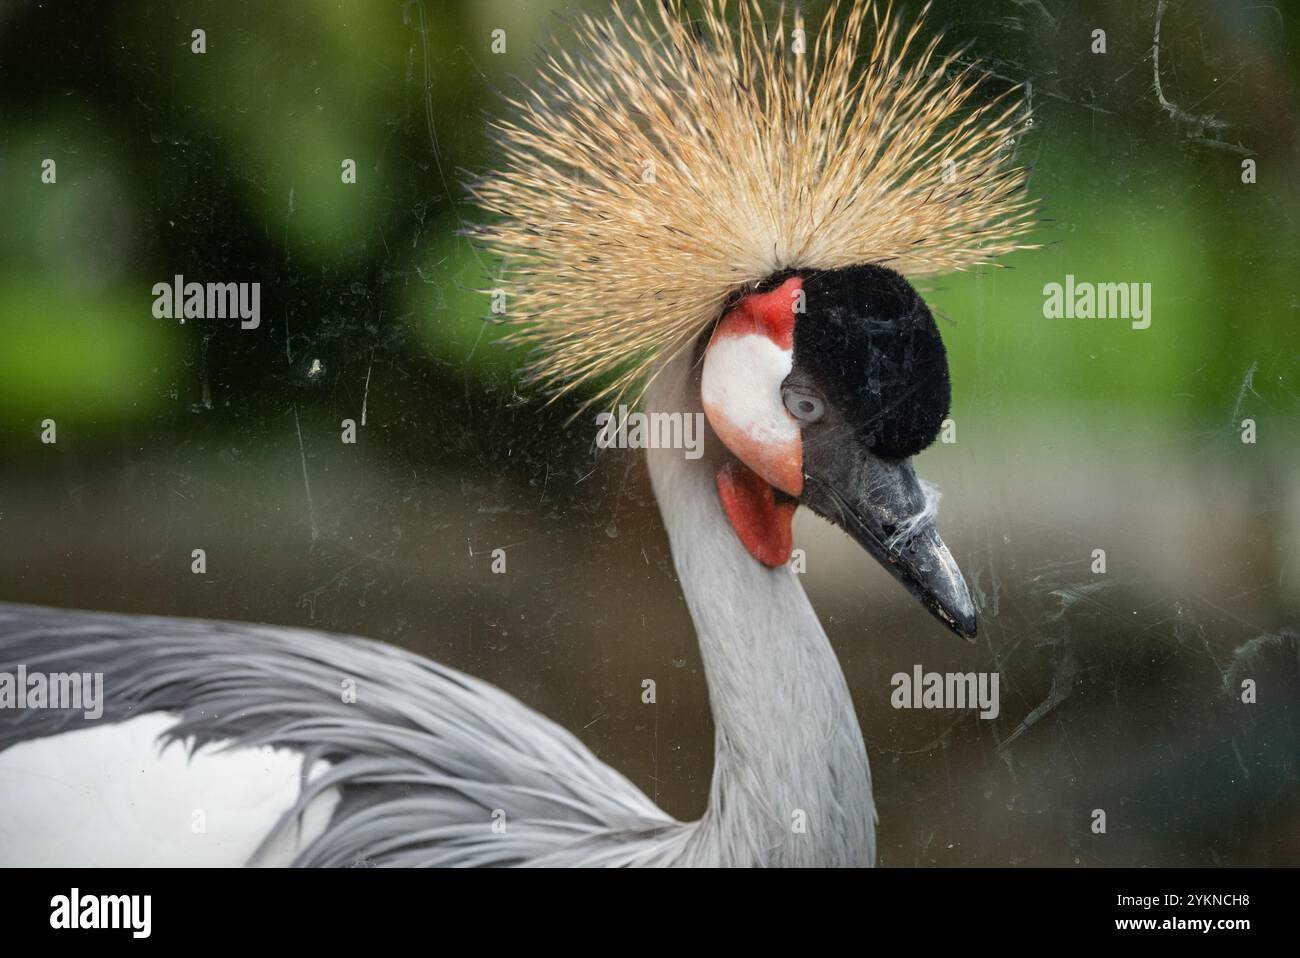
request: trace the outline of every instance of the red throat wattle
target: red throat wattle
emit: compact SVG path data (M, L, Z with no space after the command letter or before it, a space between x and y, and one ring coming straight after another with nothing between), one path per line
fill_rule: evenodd
M792 520L798 504L792 500L777 502L774 488L741 462L730 460L716 472L716 484L726 515L742 543L755 559L770 567L778 567L788 562L792 549Z

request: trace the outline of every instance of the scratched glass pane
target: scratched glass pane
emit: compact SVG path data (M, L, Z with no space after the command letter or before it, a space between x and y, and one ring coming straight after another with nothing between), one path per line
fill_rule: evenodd
M528 351L504 345L492 289L506 284L495 254L466 231L484 219L466 185L502 162L489 128L579 14L604 2L210 3L88 3L73 18L47 4L0 4L0 600L66 608L299 626L389 642L489 682L565 728L675 820L693 822L708 808L715 747L708 678L642 451L600 447L590 387L559 396L521 378ZM881 866L1294 864L1300 860L1300 360L1297 349L1300 111L1295 11L1272 4L937 0L920 34L990 72L974 103L1021 86L1033 122L1010 144L1041 222L1001 264L915 280L939 326L952 376L952 407L932 445L914 457L915 472L941 493L936 524L968 583L980 627L973 643L954 635L850 536L802 508L792 523L799 576L842 667L871 766ZM187 283L237 284L229 316L185 315ZM970 675L988 702L928 698L929 676ZM768 651L739 641L726 648L761 675ZM700 589L741 589L721 568ZM774 726L773 753L800 739ZM737 614L736 636L759 628Z

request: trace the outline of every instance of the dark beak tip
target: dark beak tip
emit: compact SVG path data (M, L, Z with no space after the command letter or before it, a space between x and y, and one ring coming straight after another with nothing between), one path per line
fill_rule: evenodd
M968 609L954 610L943 609L941 612L936 609L936 616L955 634L973 644L977 640L978 630L978 623L977 616L973 608Z
M956 562L934 526L933 515L926 515L928 495L917 480L909 461L883 461L868 452L863 454L870 480L863 479L856 473L839 483L808 472L802 501L844 530L897 579L912 596L948 629L972 643L977 637L977 613L969 588ZM920 527L912 529L904 541L899 542L900 523Z

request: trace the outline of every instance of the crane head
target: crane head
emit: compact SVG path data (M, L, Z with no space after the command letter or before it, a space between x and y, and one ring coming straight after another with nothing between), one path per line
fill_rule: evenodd
M717 463L717 487L730 523L752 556L769 567L783 565L791 555L793 514L800 503L840 527L890 571L903 586L951 630L970 640L976 635L976 613L965 580L933 523L938 494L916 477L910 458L934 441L949 410L951 391L945 350L936 323L922 298L900 274L878 265L860 265L835 270L786 272L772 278L728 308L705 346L700 384L702 405L711 427L729 453Z
M871 0L829 4L815 28L806 22L800 2L773 13L765 0L702 0L698 3L615 3L608 18L588 17L513 102L513 115L494 124L502 156L496 168L469 186L487 221L469 231L502 261L501 286L510 288L509 341L534 347L526 375L557 393L591 388L591 403L636 399L658 371L707 340L705 398L716 434L729 449L716 481L734 530L757 561L777 567L790 557L792 515L800 502L841 525L957 633L972 637L976 620L966 585L933 526L933 496L914 475L908 458L932 441L947 410L949 389L943 346L924 302L900 275L877 263L919 278L991 262L1028 244L1036 209L1015 149L1032 124L1028 90L987 88L991 75L941 48L917 16Z

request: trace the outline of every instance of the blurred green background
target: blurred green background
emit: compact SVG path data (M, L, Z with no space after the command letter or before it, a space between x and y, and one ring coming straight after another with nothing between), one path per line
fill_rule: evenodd
M517 355L496 343L482 289L494 265L457 232L474 217L462 183L494 162L486 125L572 15L607 4L508 0L0 3L0 599L115 610L249 619L348 631L397 642L493 681L560 721L679 817L699 815L707 796L712 743L702 670L642 465L633 453L594 454L594 424L516 383ZM973 648L951 641L867 558L817 519L801 514L795 536L808 555L807 585L846 667L875 768L883 865L1300 863L1300 669L1293 629L1300 620L1300 337L1300 114L1297 16L1283 6L1217 2L938 1L928 21L993 72L988 91L1028 84L1034 129L1017 147L1043 214L1034 252L924 284L953 358L955 441L922 454L917 468L945 491L940 523L982 604L982 640ZM893 712L888 676L920 662L928 669L999 670L1003 714ZM261 282L261 326L154 319L151 287L178 274L191 281ZM1066 279L1152 283L1152 326L1134 331L1125 320L1043 318L1043 286ZM1243 674L1261 681L1260 704L1242 707L1230 692ZM340 442L341 420L364 414L356 445ZM508 575L489 574L491 549L507 549ZM658 680L659 705L640 703L642 678ZM208 575L190 574L191 549L207 549ZM1089 832L1091 809L1107 809L1108 834ZM57 444L39 441L44 419L57 422ZM1160 18L1160 95L1151 55ZM357 183L341 183L342 160L356 160ZM1107 573L1091 572L1093 549L1107 551ZM206 30L207 53L191 52L193 29ZM41 183L44 159L57 162L57 182ZM1256 421L1257 442L1240 441L1245 418ZM494 29L506 30L506 52L491 52Z

